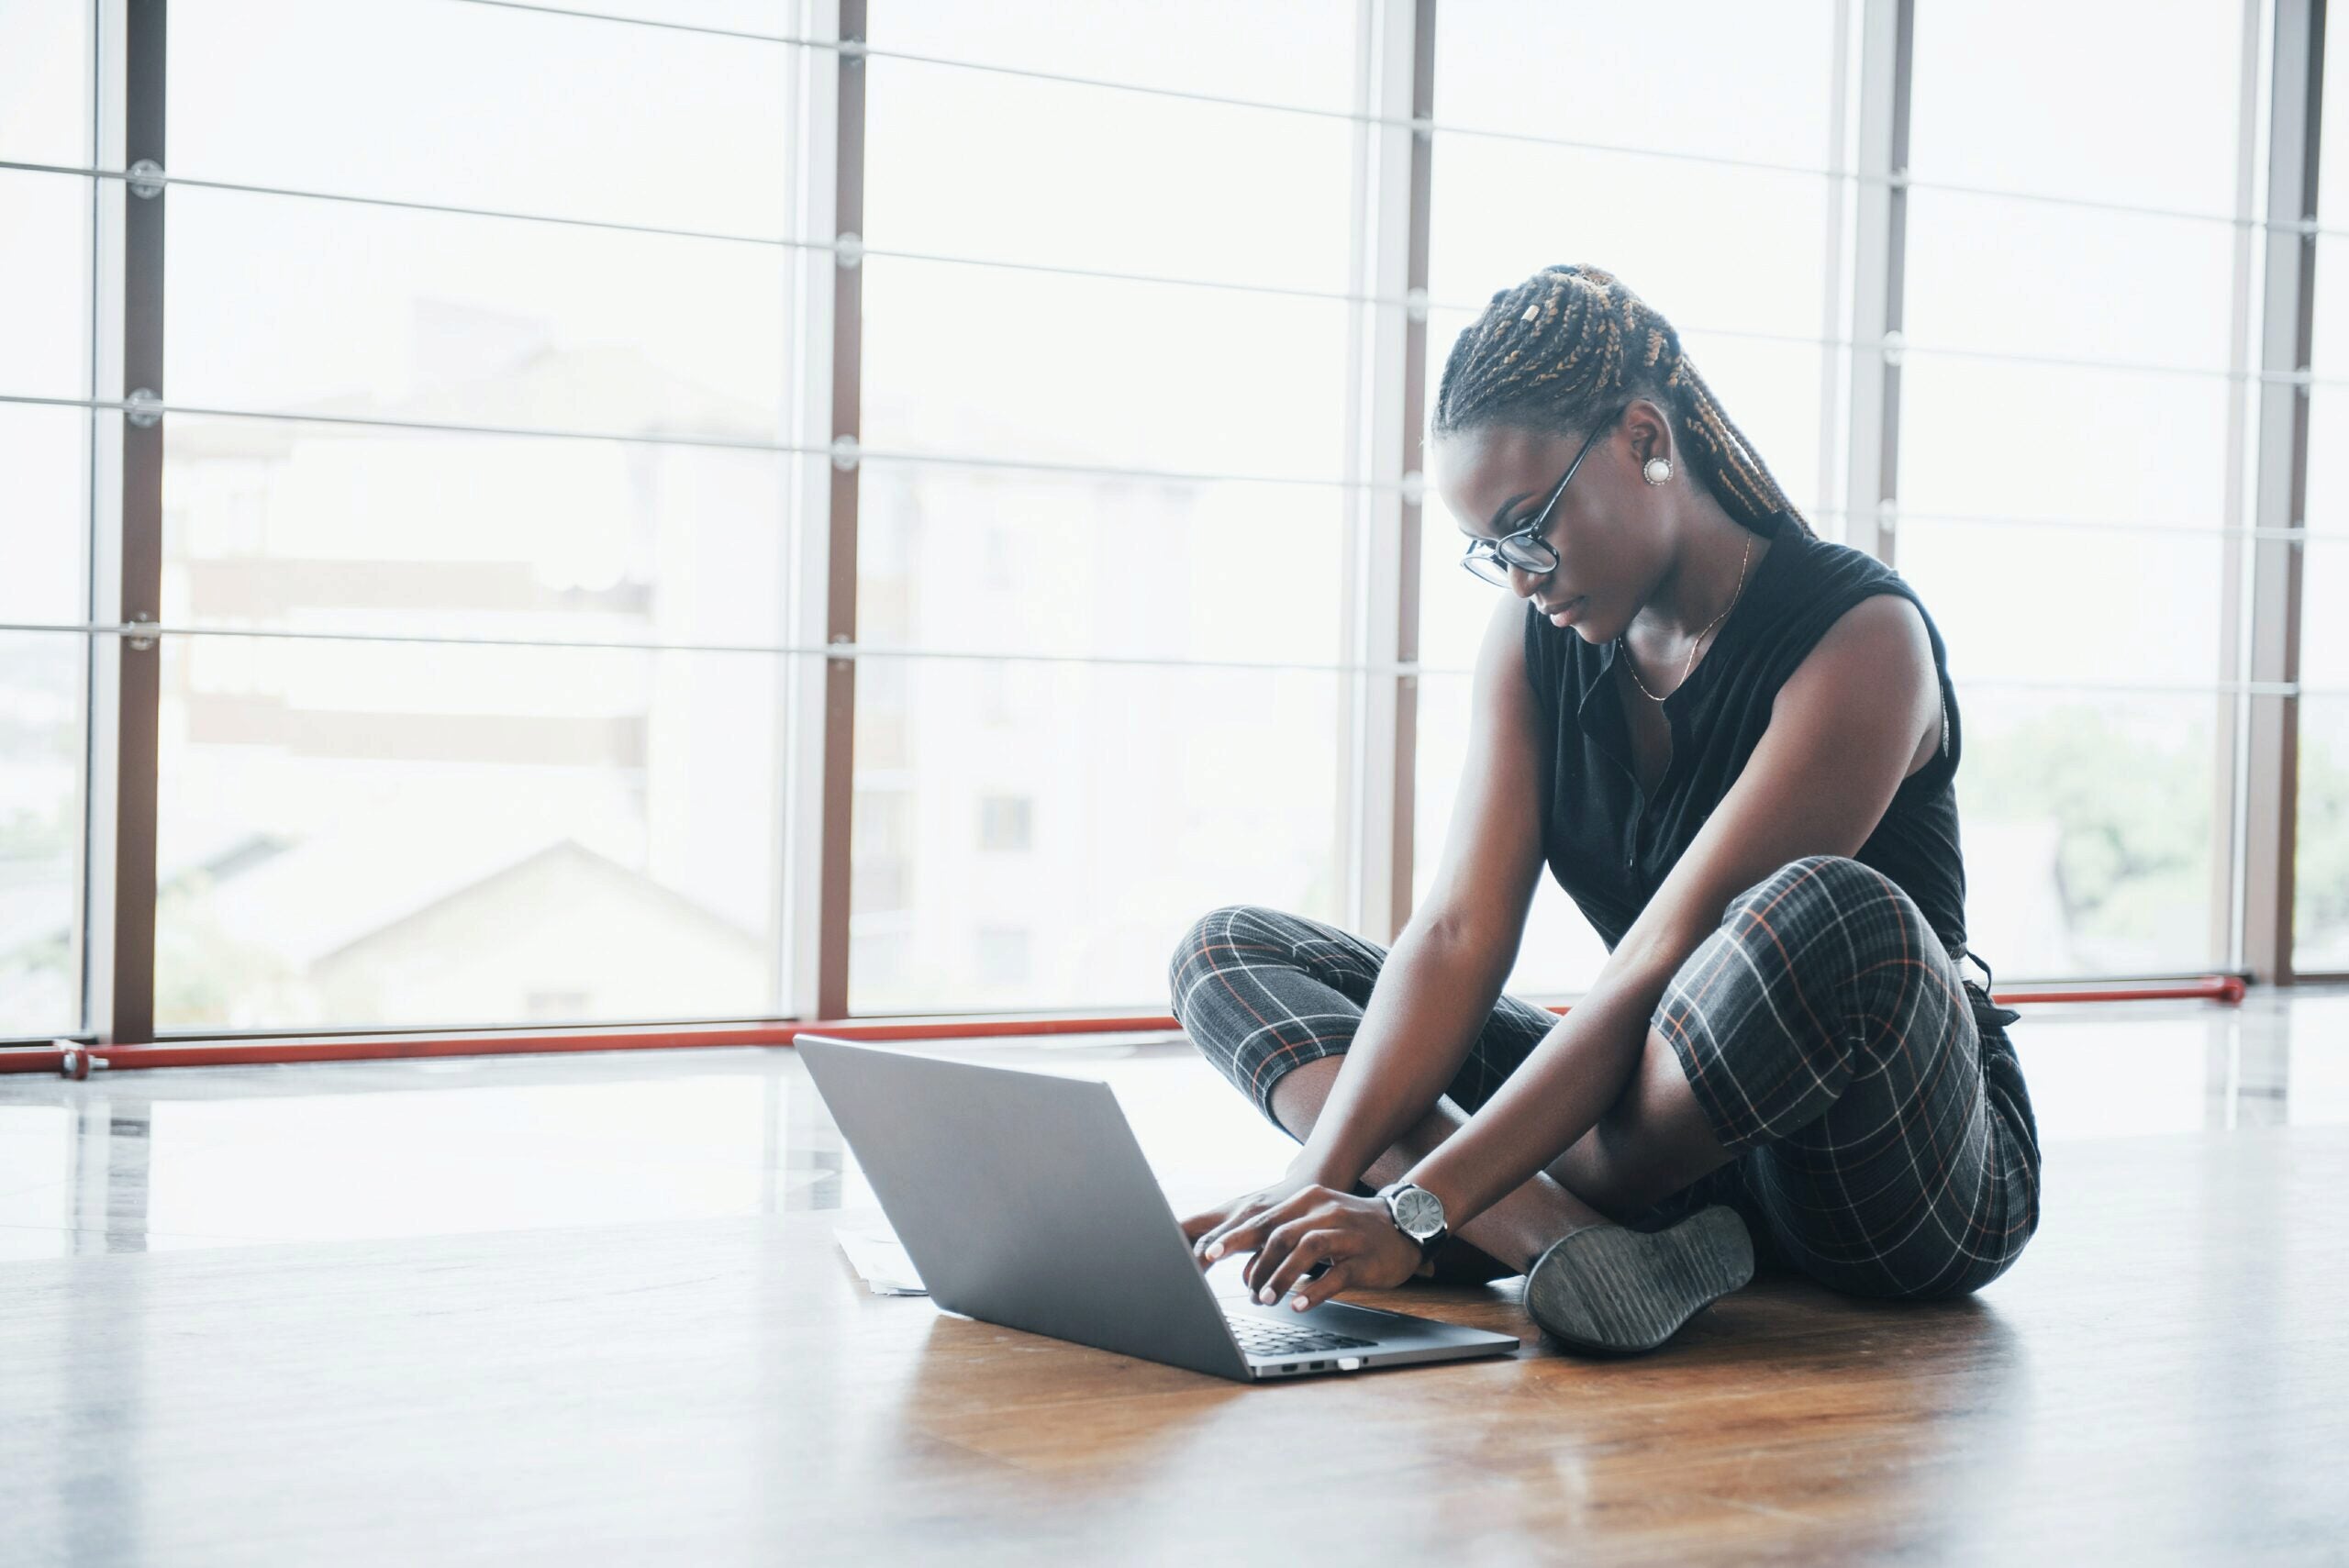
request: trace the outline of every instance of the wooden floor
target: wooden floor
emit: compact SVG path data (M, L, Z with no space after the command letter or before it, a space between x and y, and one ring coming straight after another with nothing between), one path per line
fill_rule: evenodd
M1549 1351L1505 1288L1413 1288L1370 1299L1526 1335L1518 1358L1250 1387L941 1315L927 1300L868 1295L834 1244L833 1228L874 1212L788 1053L133 1074L111 1084L0 1083L0 1223L18 1261L0 1263L0 1563L1151 1562L2349 1562L2349 1118L2328 1098L2349 1034L2321 1039L2273 997L2253 1009L2099 1010L2017 1026L2050 1128L2044 1227L2018 1268L1972 1302L1902 1308L1861 1305L1786 1280L1722 1301L1655 1356L1595 1362ZM1280 1146L1196 1060L1147 1049L1058 1054L1058 1064L1111 1079L1177 1193L1212 1193ZM2202 1126L2133 1133L2095 1118L2145 1085L2099 1086L2065 1051L2098 1062L2132 1028L2158 1065L2163 1030L2227 1033L2227 1071L2188 1054Z

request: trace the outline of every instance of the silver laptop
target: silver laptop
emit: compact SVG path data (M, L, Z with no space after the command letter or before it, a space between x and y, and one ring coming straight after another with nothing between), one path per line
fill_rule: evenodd
M795 1040L821 1095L934 1301L956 1314L1244 1382L1452 1360L1515 1351L1517 1338L1332 1300L1307 1311L1219 1298L1206 1279L1108 1084L885 1050L811 1033Z

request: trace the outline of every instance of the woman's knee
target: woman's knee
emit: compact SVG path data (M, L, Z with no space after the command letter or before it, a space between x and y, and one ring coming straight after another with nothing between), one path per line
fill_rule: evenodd
M1814 1115L1817 1093L1837 1093L1886 1035L1867 1020L1904 1016L1919 1005L1899 993L1914 984L1914 962L1947 962L1945 951L1911 898L1881 873L1848 856L1810 855L1790 861L1731 899L1716 931L1668 984L1651 1018L1651 1028L1672 1045L1694 1097L1721 1146L1731 1151L1783 1133L1791 1117Z
M1888 957L1930 952L1946 955L1946 949L1914 898L1886 874L1849 856L1809 855L1787 862L1765 878L1731 897L1723 914L1722 926L1743 940L1762 942L1791 964L1822 963L1865 972Z
M1296 950L1288 929L1295 918L1269 906L1232 903L1211 909L1193 922L1171 954L1167 973L1171 1010L1193 1045L1226 1073L1238 1073L1242 1064L1236 1059L1244 1037L1262 1032L1267 1006L1275 1003L1265 984L1275 979L1262 971L1293 963Z
M1262 958L1267 951L1286 954L1286 946L1268 940L1266 917L1275 913L1252 905L1232 904L1213 908L1195 920L1177 943L1170 958L1167 975L1173 1008L1179 1019L1188 995L1205 975L1229 962Z
M1738 893L1730 902L1729 909L1767 913L1790 906L1798 907L1815 903L1835 903L1880 892L1888 883L1882 873L1850 856L1812 854L1787 861L1760 881Z

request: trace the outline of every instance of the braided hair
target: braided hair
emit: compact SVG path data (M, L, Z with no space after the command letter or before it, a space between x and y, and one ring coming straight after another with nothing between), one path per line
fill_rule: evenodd
M1645 396L1670 411L1699 479L1735 521L1765 537L1774 532L1772 515L1785 511L1806 536L1817 537L1681 349L1677 332L1665 319L1613 275L1591 265L1548 266L1515 287L1496 292L1485 312L1453 342L1438 391L1431 429L1439 437L1496 423L1555 433L1587 432L1597 420L1614 421L1635 397Z

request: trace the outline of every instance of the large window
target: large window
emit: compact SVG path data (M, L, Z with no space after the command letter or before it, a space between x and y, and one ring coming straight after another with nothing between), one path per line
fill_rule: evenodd
M2246 395L2235 281L2244 15L2231 4L2182 8L2155 28L2125 26L2122 6L2000 4L1917 7L1906 263L1908 355L1902 375L1897 566L1920 589L1948 642L1966 738L1956 784L1965 836L1971 945L2004 976L2171 972L2219 963L2211 906L2226 850L2214 807L2235 743L2221 700L2223 587L2242 537L2230 504L2243 475L2230 467L2231 414Z
M1245 900L1343 920L1342 601L1352 509L1346 478L1351 181L1357 128L1350 120L878 56L868 64L864 242L887 254L864 260L863 425L858 641L907 653L860 662L855 842L902 873L856 880L850 986L859 1009L1154 1004L1183 928L1215 905ZM1075 30L1063 6L891 2L873 7L873 47L1208 95L1347 111L1356 101L1357 6L1353 2L1197 7ZM1005 796L1021 800L1017 848L1007 844Z
M2294 965L2307 972L2349 973L2349 616L2340 612L2349 602L2349 141L2336 112L2319 158L2317 211L2325 230L2317 238L2311 361L2315 384L2310 388L2299 676L2305 693L2299 705L2294 910ZM2336 25L2327 32L2326 78L2329 84L2349 81L2349 28Z
M9 6L0 11L0 161L28 167L0 168L0 392L34 401L0 401L0 627L73 628L87 619L92 412L73 404L93 395L92 243L98 186L83 170L91 164L93 48L90 14L78 5ZM75 1029L82 1020L80 920L83 858L88 639L74 629L0 629L0 1037Z
M2297 855L2290 951L2303 968L2349 970L2349 649L2335 623L2347 568L2336 237L2317 245L2314 386L2264 373L2273 247L2299 245L2298 213L2269 213L2277 40L2309 0L2228 0L2144 26L2115 0L1673 2L1620 12L1524 0L1334 0L1110 8L1051 0L631 0L523 6L463 0L174 0L167 22L135 0L28 0L0 13L0 1037L95 1029L127 988L165 1032L519 1025L1001 1009L1162 1011L1172 946L1211 906L1261 902L1387 940L1440 862L1468 736L1470 665L1497 592L1460 571L1454 518L1412 487L1410 439L1454 339L1494 292L1561 261L1605 266L1656 306L1820 534L1883 553L1919 588L1948 643L1965 737L1959 776L1973 943L2007 980L2200 970L2243 962L2266 830ZM1509 988L1552 997L1589 984L1605 950L1546 872ZM161 356L161 475L126 463L125 345ZM2262 414L2306 398L2306 517L2280 514ZM134 180L129 148L147 61L163 67L165 171ZM2283 578L2262 545L2306 522L2298 615L2284 632L2250 618ZM127 635L119 584L153 570L160 638ZM152 904L109 858L152 814ZM2290 638L2305 690L2255 678L2260 634ZM2297 762L2298 817L2278 826L2253 788ZM1419 41L1434 47L1425 122L1413 126ZM139 213L168 213L160 250L132 242Z
M208 0L171 9L170 172L198 183L170 190L166 367L171 414L163 483L163 620L205 631L163 641L155 987L161 1029L557 1022L756 1015L782 1002L780 744L788 688L780 654L710 651L785 644L796 515L788 440L796 344L790 313L793 48L754 39L465 3L313 6L282 0Z

